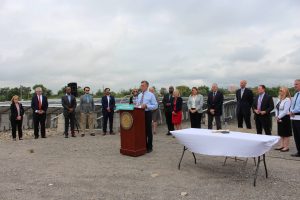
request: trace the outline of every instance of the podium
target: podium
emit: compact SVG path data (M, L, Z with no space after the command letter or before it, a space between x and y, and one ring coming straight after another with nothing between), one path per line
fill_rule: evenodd
M135 157L143 155L146 153L146 143L145 122L145 113L144 109L139 108L135 108L132 110L120 110L120 126L121 144L120 153L124 155L133 156Z

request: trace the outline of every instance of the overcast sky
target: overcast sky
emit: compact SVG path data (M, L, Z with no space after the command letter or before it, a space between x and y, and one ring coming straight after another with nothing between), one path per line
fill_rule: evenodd
M255 86L262 83L271 86L283 85L292 86L293 80L300 77L300 0L161 0L13 0L0 0L0 87L10 87L22 85L31 86L36 83L41 83L55 92L69 82L76 82L81 86L89 85L94 91L103 87L109 87L114 91L131 88L139 85L140 81L145 79L158 88L173 85L184 85L191 86L210 85L214 82L225 88L231 85L238 85L241 79L247 79L250 86Z

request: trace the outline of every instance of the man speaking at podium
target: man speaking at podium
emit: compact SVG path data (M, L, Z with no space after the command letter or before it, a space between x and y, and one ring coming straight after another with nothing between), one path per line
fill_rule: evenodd
M138 105L143 109L145 109L145 123L146 137L146 141L147 153L148 153L152 152L153 148L152 142L153 138L152 131L152 113L151 111L156 109L158 108L158 104L154 95L154 94L148 91L149 84L148 81L144 81L146 80L142 81L141 80L141 84L140 88L142 92L138 95L137 105Z

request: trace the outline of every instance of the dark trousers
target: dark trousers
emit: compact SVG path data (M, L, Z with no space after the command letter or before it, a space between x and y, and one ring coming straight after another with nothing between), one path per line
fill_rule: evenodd
M294 138L296 146L298 152L296 153L300 154L300 120L292 120L292 125Z
M202 113L198 113L198 112L193 113L189 112L190 114L191 129L192 128L201 128L201 123Z
M71 133L74 134L75 124L75 112L70 113L68 112L64 112L65 124L65 135L68 135L69 125L71 128Z
M17 120L13 119L12 121L11 119L12 132L12 136L15 140L16 136L16 132L18 128L18 134L19 138L22 138L23 134L22 133L22 120Z
M243 121L244 119L247 128L250 129L251 129L251 114L250 110L248 111L243 110L239 110L237 113L238 125L239 128L243 128Z
M39 124L41 128L41 137L46 137L45 127L46 115L47 114L38 114L34 113L33 115L34 127L34 133L35 137L39 137Z
M174 131L174 124L172 122L172 112L165 112L166 124L167 122L168 130L169 134L171 132L169 131Z
M208 114L208 129L212 129L212 126L213 118L215 118L216 126L217 126L217 130L220 130L221 128L221 116L219 115L214 115Z
M152 130L152 112L150 111L145 111L145 123L146 139L146 144L147 150L152 150L153 146L152 143L153 139Z
M262 134L262 130L264 129L265 134L268 135L272 135L271 132L271 116L267 115L259 115L255 114L255 118L256 128L257 134Z
M105 110L103 112L102 110L103 118L103 132L107 132L107 123L109 120L109 126L110 132L113 132L113 118L114 112L110 111L112 112L109 112Z

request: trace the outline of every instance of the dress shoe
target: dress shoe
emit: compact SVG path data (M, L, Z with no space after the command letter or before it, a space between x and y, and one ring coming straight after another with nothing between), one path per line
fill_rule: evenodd
M85 135L86 134L81 134L81 137L84 137Z
M279 151L281 152L288 152L289 150L289 148L284 149L286 148L284 148Z
M68 138L68 135L65 135L65 138Z
M42 136L41 138L48 138L46 136Z
M76 137L75 133L73 133L75 132L71 133L71 137Z
M16 138L13 138L13 141L16 141Z
M154 149L149 149L148 148L147 153L151 153L153 150Z
M277 147L279 148L275 148L274 150L281 150L285 147Z
M166 135L170 136L172 134L168 132Z
M105 132L103 132L102 135L104 136L108 133Z
M294 153L296 154L291 154L292 157L300 157L300 154L298 153Z
M95 136L95 133L92 133L89 135L94 136Z
M111 130L110 135L114 135L116 134L112 131Z
M23 140L23 138L19 138L19 140Z
M34 139L38 139L39 137L40 136L35 136Z

